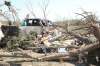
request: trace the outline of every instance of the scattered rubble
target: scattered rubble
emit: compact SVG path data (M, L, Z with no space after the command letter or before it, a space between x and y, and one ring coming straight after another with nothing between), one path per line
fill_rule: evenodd
M71 30L69 31L62 28L61 26L48 23L48 20L42 20L38 21L39 19L27 19L25 22L30 25L28 25L22 26L8 25L3 25L3 28L0 23L0 40L0 46L2 49L0 51L0 61L7 62L15 62L26 61L24 62L31 61L51 61L60 59L61 60L65 59L69 60L78 61L84 61L86 63L88 63L89 62L84 60L89 60L86 57L89 55L92 50L97 50L94 52L94 56L97 60L96 61L98 64L100 61L100 54L98 53L97 53L100 48L100 30L98 26L96 25L96 21L93 14L89 15L85 12L85 17L84 14L78 14L84 16L85 23L83 23L89 26L84 27L75 29L75 27L71 32ZM80 30L83 28L88 28L89 29L84 29L85 31L86 32L81 32L84 30ZM10 7L10 5L6 5L8 6L9 9ZM31 24L29 20L33 20L31 22ZM26 27L29 26L31 27ZM28 22L26 21L28 20ZM92 37L92 41L91 39ZM19 31L16 31L17 30Z

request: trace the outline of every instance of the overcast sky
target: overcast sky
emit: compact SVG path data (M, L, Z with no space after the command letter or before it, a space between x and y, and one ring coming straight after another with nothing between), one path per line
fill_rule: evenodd
M100 0L49 0L49 5L48 5L46 13L47 13L47 18L54 21L58 20L69 19L75 19L80 17L75 14L76 13L78 12L79 14L81 11L81 9L83 9L87 11L91 11L95 13L96 13L96 14L99 18L100 14L100 7L99 9L100 4ZM34 13L35 13L37 18L43 18L43 13L41 9L42 5L43 7L43 2L44 0L11 0L12 6L13 4L14 8L15 6L18 12L19 17L22 19L24 19L26 15L27 14L31 12L29 11L33 9ZM0 0L0 4L4 3L3 2L3 0ZM32 17L32 15L29 16ZM4 7L6 6L1 6ZM45 0L46 1L48 0Z

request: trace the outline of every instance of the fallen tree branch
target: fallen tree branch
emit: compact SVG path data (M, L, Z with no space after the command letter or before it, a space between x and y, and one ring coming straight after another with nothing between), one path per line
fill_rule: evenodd
M56 54L52 53L54 54L49 54L49 55L38 58L40 60L50 60L51 58L51 60L55 58L63 57L68 56L75 56L80 53L88 52L100 47L100 44L98 43L93 43L95 44L88 45L83 48L82 46L81 48L74 50L76 51L69 51L69 53L54 53Z

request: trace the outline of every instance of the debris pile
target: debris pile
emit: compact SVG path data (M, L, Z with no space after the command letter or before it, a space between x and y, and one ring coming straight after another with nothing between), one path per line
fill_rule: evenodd
M10 24L7 26L3 25L2 27L0 24L0 43L0 47L4 49L1 49L0 52L0 61L9 62L27 61L51 61L55 60L56 61L60 59L61 60L75 60L85 62L89 62L84 60L89 60L86 57L91 54L92 49L93 50L97 50L94 52L94 56L96 59L97 63L99 63L100 61L100 54L98 53L97 53L100 48L100 30L98 26L96 25L96 21L93 14L89 14L85 10L83 14L77 14L83 16L84 18L83 23L84 21L84 25L86 25L86 27L78 28L71 31L68 31L68 28L65 29L58 25L56 25L52 23L48 20L34 19L26 19L24 23L28 25L20 26L10 25ZM84 28L86 28L87 29L83 29L87 32L78 31L76 30L80 30ZM10 4L7 2L5 3L9 5L7 5L10 10ZM95 40L93 39L94 37L95 39ZM92 38L93 40L90 39ZM7 58L9 59L4 59ZM38 30L39 28L39 32ZM67 31L65 30L67 29ZM97 58L98 56L98 60ZM32 30L34 31L31 31Z

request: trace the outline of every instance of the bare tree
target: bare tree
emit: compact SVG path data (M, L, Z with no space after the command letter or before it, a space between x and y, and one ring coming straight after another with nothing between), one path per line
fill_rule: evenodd
M75 13L84 17L84 21L86 24L86 26L87 24L90 31L90 33L92 33L97 39L97 41L98 39L100 43L100 30L98 26L96 25L97 19L96 15L91 12L88 12L83 10L83 13L79 14L80 13Z
M27 4L25 4L27 8L28 11L29 9L29 11L32 15L32 16L36 18L36 14L35 14L33 6L31 0L30 1L28 0L29 1L25 0L25 1L29 3Z
M41 6L43 14L44 19L47 19L47 12L46 14L47 10L48 6L49 6L50 0L42 0L42 6Z
M47 9L50 2L50 0L42 0L42 4L40 6L42 10L43 14L43 19L44 17L43 23L44 21L45 25L48 25L47 14Z
M17 14L17 12L15 8L14 7L13 5L12 7L10 0L4 0L4 4L1 6L6 5L8 8L8 10L4 11L6 10L1 9L0 15L3 16L7 21L8 19L9 24L11 24L11 22L14 26L14 22L16 26L16 24L19 25L20 20ZM13 24L12 22L13 20Z

